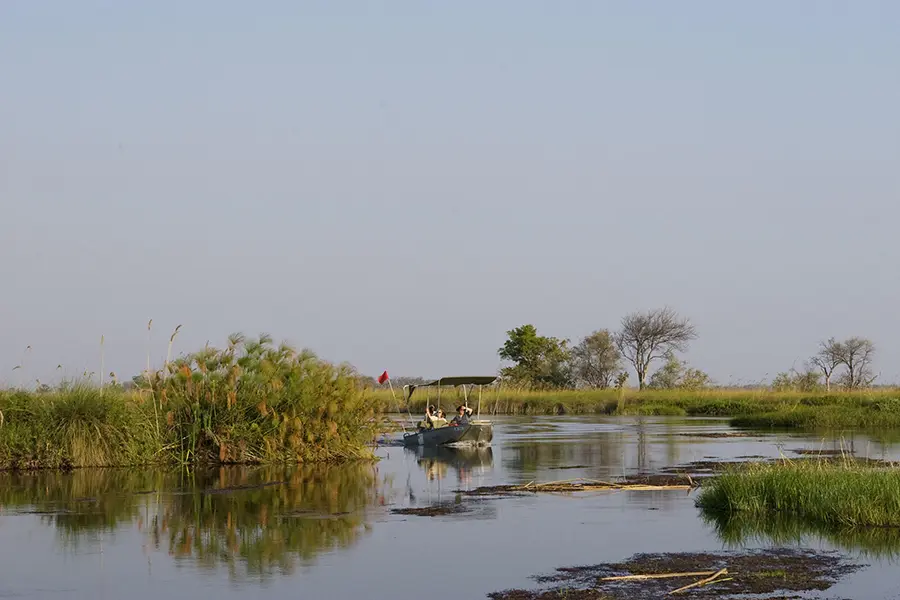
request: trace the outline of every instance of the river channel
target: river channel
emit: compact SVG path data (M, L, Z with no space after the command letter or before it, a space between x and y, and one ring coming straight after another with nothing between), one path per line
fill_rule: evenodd
M532 577L561 567L623 560L637 553L716 551L736 547L796 546L817 549L836 549L868 565L815 597L884 599L900 595L900 569L890 551L876 553L808 533L787 542L759 536L726 540L695 508L696 490L614 491L469 499L457 492L484 486L590 478L607 480L706 461L803 456L798 450L842 451L885 460L900 460L900 442L858 433L829 436L759 433L734 438L726 420L673 417L497 417L493 445L479 449L412 450L388 443L378 448L378 464L284 468L227 467L210 471L95 469L65 473L0 473L0 598L173 600L180 598L259 598L476 600L503 589L535 587ZM422 516L395 510L446 504L446 514Z

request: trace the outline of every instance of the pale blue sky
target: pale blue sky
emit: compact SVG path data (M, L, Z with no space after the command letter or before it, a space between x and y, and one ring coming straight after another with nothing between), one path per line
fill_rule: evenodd
M882 378L900 380L900 242L900 2L405 2L7 1L0 3L0 333L0 382L17 383L26 345L26 378L51 378L58 362L70 373L99 369L99 337L106 335L106 368L130 377L145 364L147 319L154 318L153 360L162 362L171 328L183 324L175 352L221 343L230 331L268 332L368 373L435 375L494 372L506 330L531 321L545 334L576 339L596 328L615 327L626 312L668 305L693 319L700 335L686 357L724 383L768 378L807 357L822 337L864 335L876 341Z

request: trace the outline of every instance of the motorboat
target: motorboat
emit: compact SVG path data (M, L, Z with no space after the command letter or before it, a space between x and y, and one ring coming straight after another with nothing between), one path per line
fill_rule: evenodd
M468 408L470 386L478 388L478 409L476 414L460 424L442 419L425 419L419 423L417 430L403 435L403 445L408 446L463 446L474 445L479 446L490 445L493 438L493 425L491 421L480 418L481 400L481 393L483 386L488 385L497 380L498 376L474 376L470 377L445 377L424 384L404 386L407 403L416 389L436 387L438 391L438 407L440 407L441 391L444 387L462 388L464 407Z

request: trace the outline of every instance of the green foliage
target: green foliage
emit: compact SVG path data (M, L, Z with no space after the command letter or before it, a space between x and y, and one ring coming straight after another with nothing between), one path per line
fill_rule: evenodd
M648 388L654 389L677 389L696 390L708 387L711 381L710 376L698 369L689 367L686 361L680 361L673 352L667 352L666 357L666 363L651 376Z
M73 466L104 466L137 464L151 461L157 448L152 435L153 423L131 399L120 393L105 393L98 388L76 383L67 390L35 394L24 392L0 392L0 411L5 416L0 427L0 468L7 467L27 468L38 467L67 468Z
M621 371L621 355L616 347L611 333L607 330L598 330L587 336L577 345L572 349L571 356L572 369L575 382L581 386L602 389L609 388L613 383L616 376Z
M566 341L538 335L535 326L527 324L506 332L509 338L498 351L500 358L516 363L514 366L502 369L501 374L510 380L526 386L556 388L569 387L573 381L569 364L570 352Z
M772 383L772 388L777 391L788 391L811 392L819 391L824 388L821 383L822 376L817 372L809 369L800 373L792 368L790 371L777 374Z
M225 349L208 348L170 363L168 371L154 377L149 388L150 398L166 415L162 436L175 447L182 461L237 462L330 461L370 456L369 447L377 434L383 405L359 384L358 378L350 367L331 365L307 351L299 352L287 345L274 346L269 336L247 341L242 335L233 335Z
M806 405L784 406L774 411L769 411L734 417L730 422L732 426L746 428L786 428L811 430L860 429L887 429L900 428L900 409L892 403L870 403L863 405L817 404L814 406Z
M518 388L504 386L485 387L481 405L481 414L602 414L637 415L653 411L657 414L685 414L689 416L733 417L731 425L745 427L770 427L775 426L808 429L855 427L882 430L900 426L900 389L869 390L839 393L786 391L780 392L764 389L685 388L665 389L587 389L565 390ZM422 413L427 403L436 404L436 396L426 392L413 398L408 408L413 413ZM445 391L442 396L443 407L461 404L462 396L454 397ZM383 401L390 401L390 393L377 392ZM771 415L781 415L781 422L772 422ZM662 413L661 406L672 407L668 413Z
M837 463L799 462L789 464L763 464L731 470L722 474L703 487L696 504L706 513L727 515L740 514L761 519L777 514L794 516L813 524L844 527L900 527L900 470L858 466L850 461Z
M225 349L207 348L168 364L163 371L139 378L134 393L79 384L48 393L0 392L0 414L5 415L0 430L0 467L50 467L131 465L163 462L252 463L330 461L372 457L371 447L381 427L384 402L360 384L360 379L350 367L333 365L308 352L298 352L285 345L276 347L266 335L250 342L235 334Z

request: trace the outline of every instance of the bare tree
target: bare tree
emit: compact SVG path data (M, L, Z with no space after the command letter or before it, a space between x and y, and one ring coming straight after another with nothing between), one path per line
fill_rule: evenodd
M836 368L843 364L844 346L833 337L825 341L820 343L820 347L819 352L810 359L811 366L822 371L825 380L826 392L830 392L830 386L831 378Z
M843 378L846 387L851 390L870 385L876 378L870 369L874 358L875 348L873 342L865 338L853 337L840 344L840 362L848 369Z
M619 372L621 357L610 332L606 329L593 332L572 349L571 358L574 375L578 382L593 388L605 389L610 387L615 376Z
M670 352L685 350L689 341L697 337L694 327L686 318L680 318L674 310L667 307L642 313L632 313L622 318L621 329L615 336L615 343L620 352L635 368L640 388L645 388L648 370L652 361L663 358Z

